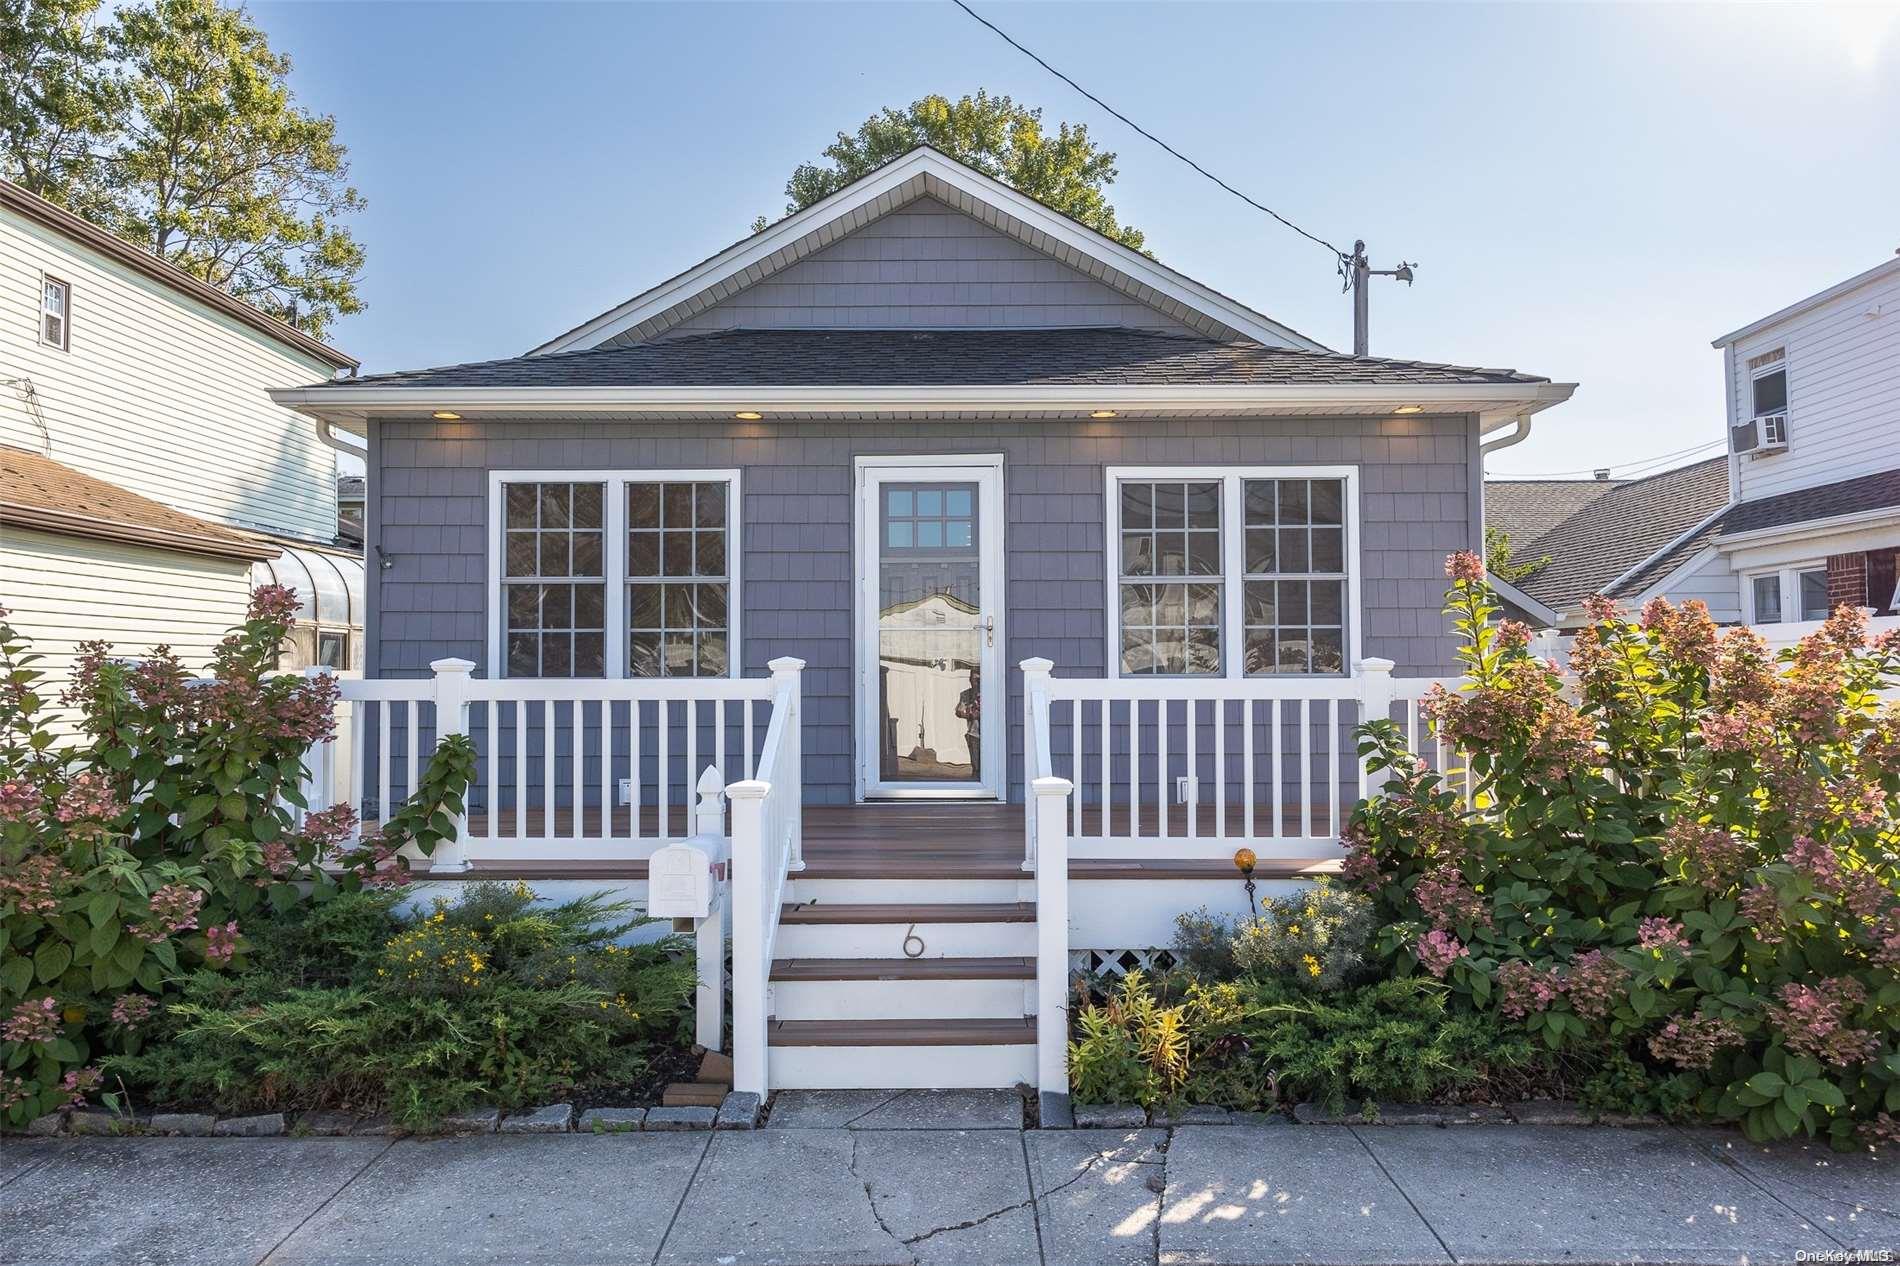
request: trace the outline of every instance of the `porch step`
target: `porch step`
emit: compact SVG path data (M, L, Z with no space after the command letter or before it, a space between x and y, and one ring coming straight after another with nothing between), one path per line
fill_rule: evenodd
M969 958L867 959L782 959L774 962L771 979L775 981L803 981L1002 980L1034 980L1036 963L1028 957L973 957Z
M1034 1017L1019 1016L999 1019L891 1019L823 1021L775 1021L768 1028L768 1045L775 1047L922 1047L1035 1045L1036 1033Z
M979 923L1035 923L1037 907L1031 902L891 903L832 903L803 902L782 906L780 925L840 924Z

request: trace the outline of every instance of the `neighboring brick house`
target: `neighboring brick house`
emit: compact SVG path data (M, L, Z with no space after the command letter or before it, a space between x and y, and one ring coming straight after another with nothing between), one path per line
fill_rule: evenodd
M1638 605L1653 596L1702 599L1719 622L1753 624L1780 641L1842 604L1868 608L1881 618L1899 616L1895 559L1900 550L1900 259L1892 260L1722 337L1728 403L1729 454L1635 481L1489 481L1486 521L1507 531L1521 560L1550 556L1550 564L1518 582L1523 592L1557 610L1561 626L1575 625L1581 599L1596 591Z

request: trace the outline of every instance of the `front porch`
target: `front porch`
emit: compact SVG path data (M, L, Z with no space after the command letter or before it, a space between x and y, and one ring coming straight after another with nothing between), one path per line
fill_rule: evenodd
M1234 681L1059 677L1045 659L1022 663L1021 762L1000 783L1024 802L905 799L847 804L806 804L801 660L780 658L762 678L599 680L473 678L466 660L437 661L433 678L342 682L348 742L313 750L312 807L348 799L371 824L416 785L424 756L443 735L467 735L478 761L456 840L429 860L428 880L517 879L547 886L608 886L697 930L701 966L700 1042L726 1046L724 948L730 938L731 1039L737 1089L1030 1086L1064 1091L1071 974L1146 964L1172 940L1175 915L1195 909L1244 914L1257 897L1337 870L1343 821L1378 778L1356 758L1354 728L1375 717L1397 721L1426 761L1443 771L1458 759L1432 740L1418 707L1434 679L1394 680L1388 661L1363 660L1350 678L1265 677ZM1251 877L1235 868L1241 848L1257 855Z

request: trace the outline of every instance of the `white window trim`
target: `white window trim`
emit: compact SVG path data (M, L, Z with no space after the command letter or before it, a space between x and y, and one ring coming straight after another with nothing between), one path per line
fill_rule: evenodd
M73 292L71 283L60 277L42 271L36 305L38 330L37 338L40 345L51 347L64 352L70 352L73 300ZM56 343L45 336L47 312L45 295L48 285L56 285L61 288L63 299L63 311L61 315L62 340Z
M1242 669L1243 601L1245 570L1244 511L1240 494L1241 482L1250 479L1339 479L1344 481L1344 553L1347 582L1346 678L1356 677L1363 657L1362 560L1361 556L1359 467L1350 465L1274 465L1270 466L1110 466L1105 471L1106 536L1104 540L1106 652L1109 678L1120 679L1120 499L1117 487L1122 480L1215 481L1222 482L1222 672L1216 676L1141 674L1140 679L1203 680L1257 680L1306 676L1332 678L1331 674L1273 674L1249 679Z
M1784 348L1782 357L1771 362L1754 367L1749 370L1749 419L1769 416L1761 413L1755 408L1754 393L1755 384L1761 379L1776 373L1781 373L1784 377L1784 404L1781 412L1784 417L1791 411L1792 398L1791 379L1787 374L1788 364Z
M1760 568L1745 572L1741 575L1741 608L1745 615L1745 623L1752 625L1765 623L1755 609L1754 584L1758 579L1778 577L1782 616L1779 621L1765 622L1772 624L1800 623L1807 619L1801 612L1799 576L1804 572L1821 571L1825 577L1826 559L1811 559L1770 568Z
M511 483L602 483L606 485L603 509L603 581L605 585L604 678L626 679L627 639L625 593L629 578L625 572L627 543L626 484L657 482L727 482L728 680L742 676L742 477L739 468L723 469L497 470L489 471L486 611L487 674L492 680L506 677L502 655L505 619L502 600L505 503L502 486Z

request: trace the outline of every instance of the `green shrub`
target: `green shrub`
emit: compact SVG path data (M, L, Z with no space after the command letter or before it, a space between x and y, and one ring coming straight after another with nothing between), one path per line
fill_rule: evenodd
M1202 980L1220 981L1245 976L1319 990L1334 990L1365 976L1367 968L1367 949L1373 933L1371 904L1362 896L1322 881L1300 891L1266 901L1257 915L1233 919L1209 914L1205 908L1177 916L1172 951L1184 969Z
M1417 978L1384 981L1334 994L1316 994L1267 983L1251 998L1238 1031L1245 1043L1244 1060L1288 1100L1322 1102L1335 1112L1370 1101L1421 1102L1439 1100L1482 1087L1500 1074L1525 1069L1549 1055L1518 1028L1501 1024L1495 1016L1446 1007L1447 989Z
M1823 1134L1839 1148L1900 1135L1900 707L1880 707L1879 692L1900 682L1900 634L1869 644L1864 617L1843 607L1815 634L1775 657L1751 630L1717 631L1699 604L1650 603L1635 623L1598 599L1570 657L1576 686L1529 653L1526 627L1502 621L1475 557L1454 556L1449 610L1463 639L1464 685L1426 701L1436 732L1470 759L1472 794L1418 764L1395 726L1380 721L1361 730L1361 753L1390 780L1348 823L1348 878L1375 901L1380 953L1399 973L1423 971L1446 982L1464 1007L1502 1016L1551 1049L1618 1052L1643 1069L1640 1079L1613 1059L1620 1094L1700 1117L1738 1121L1751 1138Z
M335 680L275 674L277 654L297 602L290 590L266 586L255 593L247 620L216 648L208 681L192 683L180 662L162 647L136 662L114 658L105 642L84 642L65 702L76 720L76 735L58 741L30 645L0 616L0 1123L16 1125L83 1098L99 1084L99 1054L139 1050L151 1018L185 974L243 969L260 926L307 900L325 901L341 888L403 877L398 850L411 843L426 854L451 833L474 757L466 738L445 739L428 762L415 797L397 809L378 835L347 851L338 847L357 827L347 806L299 817L305 749L332 736ZM323 868L325 860L345 867L340 881Z
M469 884L460 903L437 902L431 910L406 921L394 916L388 896L349 894L261 929L250 969L236 973L196 973L161 1022L162 1039L105 1062L138 1102L205 1105L227 1112L324 1107L391 1115L404 1126L425 1127L450 1112L479 1102L513 1108L549 1101L585 1084L620 1086L646 1079L659 1053L688 1043L695 972L679 937L625 948L613 940L643 923L624 904L594 896L553 906L537 905L525 885ZM328 970L317 961L332 958L324 934L341 932L340 952Z

